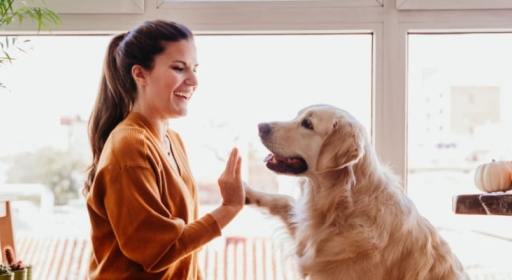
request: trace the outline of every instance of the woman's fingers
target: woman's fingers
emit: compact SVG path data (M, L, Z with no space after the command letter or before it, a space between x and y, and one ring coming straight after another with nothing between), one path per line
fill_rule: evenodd
M241 170L240 165L240 158L238 148L234 147L232 150L226 166L226 171L228 171L232 176L236 177L238 169L239 170Z
M233 148L227 161L225 169L219 177L218 182L220 193L223 200L221 206L213 211L211 213L221 228L224 228L238 213L245 205L245 189L241 177L241 173L242 159L237 148Z
M233 148L226 164L226 167L223 173L224 176L229 176L237 178L241 176L241 157L239 156L239 152L237 148L235 148L237 147Z
M233 148L226 164L226 168L219 178L218 182L220 189L221 195L225 204L232 205L241 205L242 202L245 202L245 195L243 185L241 178L241 173L242 159L237 148Z
M237 148L234 148L232 151L233 158L234 164L234 176L237 181L240 180L241 180L241 163L242 159L241 156L240 156Z

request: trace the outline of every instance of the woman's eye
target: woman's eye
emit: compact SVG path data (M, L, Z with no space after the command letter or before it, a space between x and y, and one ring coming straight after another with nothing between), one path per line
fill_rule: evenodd
M174 66L171 68L177 71L182 72L184 71L184 68L182 67Z
M301 124L304 127L308 129L312 129L311 130L313 129L313 125L311 121L308 119L304 119Z

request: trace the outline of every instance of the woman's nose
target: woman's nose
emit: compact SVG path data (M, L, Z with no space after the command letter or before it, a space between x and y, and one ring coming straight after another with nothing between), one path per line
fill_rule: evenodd
M190 86L196 86L198 85L198 81L196 73L192 72L189 76L185 81L186 84Z

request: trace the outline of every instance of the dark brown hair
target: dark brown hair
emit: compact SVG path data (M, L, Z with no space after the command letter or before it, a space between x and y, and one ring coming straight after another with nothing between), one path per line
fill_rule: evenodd
M111 132L129 113L135 100L137 92L136 85L131 73L133 65L139 65L147 70L153 69L155 56L164 51L166 42L175 42L192 38L194 34L185 26L176 22L161 20L153 20L144 22L129 32L117 35L110 42L105 55L103 69L97 96L88 124L89 141L92 152L92 163L88 169L88 175L84 187L84 196L88 193L95 177L98 162L105 143Z

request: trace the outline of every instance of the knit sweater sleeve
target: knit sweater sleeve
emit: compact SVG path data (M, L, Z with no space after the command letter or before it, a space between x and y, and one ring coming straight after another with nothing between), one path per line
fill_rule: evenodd
M95 205L103 205L104 217L110 225L123 254L130 259L142 265L146 271L151 272L161 271L200 248L208 242L221 235L220 228L212 216L208 214L196 220L191 219L187 224L183 208L194 206L195 202L187 201L186 190L170 177L169 173L158 159L158 151L143 137L134 137L134 135L111 135L112 143L117 143L116 147L106 145L104 149L110 149L111 157L106 160L107 164L100 169L96 176L94 188L96 192L102 192L102 202L98 201Z

